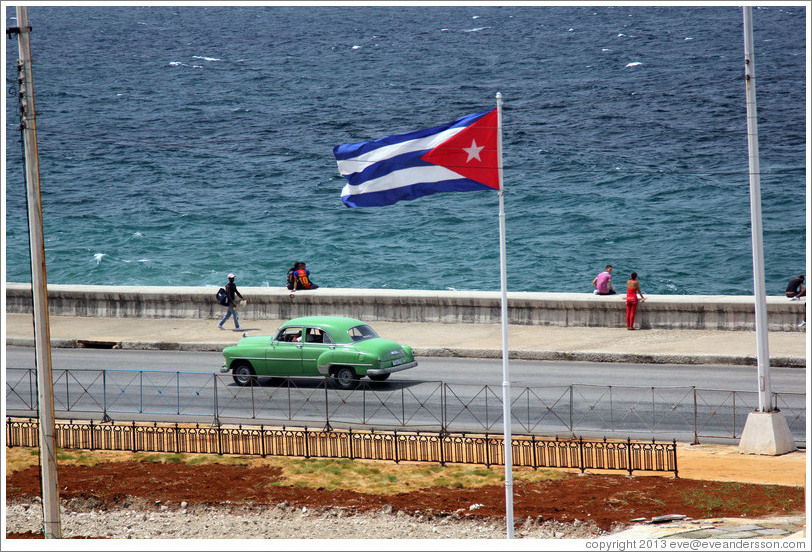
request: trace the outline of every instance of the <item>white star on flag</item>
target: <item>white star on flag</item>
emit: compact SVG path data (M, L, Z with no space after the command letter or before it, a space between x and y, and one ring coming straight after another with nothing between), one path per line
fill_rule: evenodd
M477 146L475 140L472 140L472 145L468 148L462 148L468 155L466 162L468 162L475 158L476 160L481 161L479 154L484 147L485 146Z

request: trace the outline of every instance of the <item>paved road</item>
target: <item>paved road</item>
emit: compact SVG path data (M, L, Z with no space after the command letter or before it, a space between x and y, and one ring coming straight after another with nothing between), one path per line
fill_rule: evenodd
M622 386L699 387L706 389L727 389L741 391L755 391L757 371L755 366L641 364L511 360L509 364L511 385L520 387L583 384ZM94 369L117 369L216 373L223 364L222 354L214 352L190 352L143 350L69 349L52 349L53 369ZM490 385L500 386L502 382L502 360L462 358L420 358L418 367L399 374L397 379L413 381L443 381L448 383ZM771 372L773 391L780 392L804 391L806 372L795 368L772 367ZM28 368L34 366L34 349L27 347L7 347L7 366L11 368Z
M247 423L276 423L321 425L327 416L334 426L346 425L432 429L442 426L456 431L502 431L502 367L500 361L465 359L425 358L419 366L385 382L365 384L355 391L337 391L317 377L275 381L262 377L254 387L237 387L228 375L218 375L221 355L214 353L67 349L53 350L56 410L63 416L99 415L105 412L117 419L184 420ZM748 412L758 405L756 393L747 389L746 382L755 378L755 368L727 366L709 367L656 365L511 361L513 432L567 435L652 437L693 441L696 434L706 442L738 438ZM35 404L31 372L33 350L13 347L7 349L7 407L10 413L22 413ZM789 392L805 388L805 371L790 368L774 370L773 382L794 433L802 436L805 430L805 396Z

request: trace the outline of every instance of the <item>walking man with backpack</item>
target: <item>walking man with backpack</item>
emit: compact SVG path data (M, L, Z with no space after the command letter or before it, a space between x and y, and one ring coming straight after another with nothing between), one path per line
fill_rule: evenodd
M228 309L225 315L218 324L219 330L224 330L223 325L228 319L229 317L233 316L236 331L242 330L239 325L236 304L236 296L239 296L240 299L244 299L237 289L235 282L234 284L235 275L231 272L228 276L228 284L226 284L225 289L227 296L228 303L226 305Z

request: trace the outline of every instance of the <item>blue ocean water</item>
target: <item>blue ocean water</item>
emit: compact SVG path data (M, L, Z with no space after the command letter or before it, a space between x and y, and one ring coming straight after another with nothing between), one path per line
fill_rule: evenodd
M262 6L30 7L48 283L136 285L221 285L230 271L241 286L281 286L292 261L306 260L314 281L325 287L499 290L498 197L494 191L440 194L387 207L348 209L340 202L341 179L332 154L332 146L425 128L494 107L497 90L504 94L504 165L509 291L590 292L592 278L610 262L620 289L630 271L638 271L644 294L749 294L753 292L742 9L734 6L621 6L400 6ZM806 8L773 6L753 9L766 281L768 294L782 294L787 281L806 267ZM16 99L16 40L6 41L6 282L30 282L24 181ZM7 10L6 24L14 26L14 9Z

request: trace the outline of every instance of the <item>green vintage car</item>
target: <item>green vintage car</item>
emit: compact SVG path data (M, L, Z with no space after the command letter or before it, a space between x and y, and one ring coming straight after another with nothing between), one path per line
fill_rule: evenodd
M237 385L244 386L251 384L254 376L316 376L331 377L335 385L343 390L353 388L361 377L366 376L375 381L384 381L392 373L417 366L412 348L379 337L373 329L362 321L353 318L333 316L314 316L293 319L283 324L275 336L246 336L233 346L226 347L223 351L225 363L220 372L233 374L233 380Z

